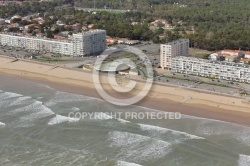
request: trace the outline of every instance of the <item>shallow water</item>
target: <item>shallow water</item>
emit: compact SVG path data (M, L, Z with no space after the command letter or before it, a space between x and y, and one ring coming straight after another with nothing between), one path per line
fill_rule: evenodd
M230 123L219 121L183 115L181 119L177 120L119 119L115 119L105 113L110 111L111 113L131 111L138 112L142 111L153 112L159 111L135 106L125 107L120 107L109 104L104 101L97 99L58 91L48 86L10 77L0 77L0 165L56 165L117 166L136 166L140 165L149 166L191 166L195 165L230 166L250 166L250 128ZM103 116L93 118L85 117L84 119L72 118L67 117L70 112L79 112L98 113Z

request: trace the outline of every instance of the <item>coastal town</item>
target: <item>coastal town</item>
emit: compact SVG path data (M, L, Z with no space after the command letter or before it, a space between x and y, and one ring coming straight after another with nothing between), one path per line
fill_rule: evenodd
M250 11L250 3L246 0L223 0L217 1L189 0L34 0L1 0L0 5L0 166L41 166L47 165L60 166L78 165L87 166L229 166L250 166Z
M97 29L93 29L93 24L82 26L78 23L70 25L58 20L50 27L46 27L46 22L41 14L34 14L23 17L16 15L8 19L0 19L0 24L2 31L0 34L0 44L2 48L5 48L3 54L9 55L18 58L32 59L36 61L47 59L45 62L54 61L58 66L62 61L64 66L68 66L77 68L82 67L86 70L90 69L94 69L94 60L107 48L115 48L120 45L128 45L136 47L140 49L149 56L153 63L156 75L154 80L157 82L163 82L183 86L200 88L203 83L211 84L204 89L215 91L220 86L219 92L234 95L250 94L250 90L246 85L232 82L250 83L250 70L249 66L250 60L250 52L241 50L224 50L208 53L198 58L193 54L189 54L190 47L190 43L188 39L180 39L164 44L153 44L149 42L140 40L132 40L128 38L120 38L107 36L105 30ZM159 27L163 27L167 29L173 29L165 19L157 19L149 24L149 26ZM141 78L144 69L140 69L137 72L121 71L120 74L133 73L132 77L136 77ZM55 16L49 16L50 20ZM82 57L78 61L76 57ZM138 22L133 22L133 24L138 24ZM184 78L180 75L184 73Z

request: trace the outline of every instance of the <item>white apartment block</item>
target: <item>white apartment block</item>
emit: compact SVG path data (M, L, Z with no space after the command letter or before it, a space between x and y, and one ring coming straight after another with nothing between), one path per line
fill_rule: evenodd
M93 31L88 31L78 34L73 34L73 35L74 55L79 56L86 55L90 55L103 52L106 48L106 31L104 30L91 30Z
M215 61L208 60L196 58L186 57L177 57L172 59L172 70L173 72L177 72L191 74L207 77L209 77L228 80L250 83L250 66L248 65L240 64L231 62Z
M178 39L180 40L173 41L169 43L163 44L161 44L160 49L160 62L162 69L171 69L172 67L172 58L180 56L188 56L189 54L189 39Z
M73 44L72 42L60 41L45 39L41 39L33 37L16 36L5 34L0 34L0 44L14 47L18 47L24 49L34 50L38 50L56 53L67 55L73 55Z
M61 54L73 56L80 56L91 55L99 53L105 50L106 48L106 31L104 30L92 30L94 31L90 31L82 33L77 34L73 34L72 41L68 40L57 40L41 38L31 37L22 36L6 34L0 34L0 45L7 46L18 47L23 49L44 51Z

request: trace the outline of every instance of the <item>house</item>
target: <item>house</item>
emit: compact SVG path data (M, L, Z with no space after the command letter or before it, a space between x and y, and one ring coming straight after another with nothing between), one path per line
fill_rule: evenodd
M58 20L56 23L56 25L60 26L64 26L65 25L62 21Z
M107 42L112 43L117 43L119 41L117 40L118 39L112 38L108 36L106 40Z
M11 16L11 20L18 19L22 19L22 17L17 15L16 15L12 17Z
M94 24L89 24L88 27L89 29L93 28Z
M19 24L17 23L13 23L8 26L10 28L14 28L19 27Z
M250 59L250 52L249 51L245 53L245 58Z
M120 38L117 42L120 44L125 44L127 42L125 41L129 39L124 38Z
M31 21L32 16L31 18L31 16L26 16L22 18L22 20Z
M150 23L151 27L152 26L158 27L160 23L161 24L163 25L163 28L169 29L173 29L174 27L170 25L172 24L167 23L169 22L164 19L158 19Z
M12 20L5 20L5 23L9 23L8 24L12 23Z
M215 61L217 60L217 56L219 55L218 51L217 53L213 53L209 55L209 59Z
M23 28L26 30L30 30L28 29L32 28L36 26L36 24L28 24L30 25L27 25Z
M138 25L140 23L138 22L132 22L131 25Z
M86 26L82 26L82 30L86 31L87 29L88 31L88 27Z
M232 56L238 56L238 54L242 51L238 50L223 50L222 49L221 54L228 54Z
M238 55L233 55L233 56L229 54L223 54L224 58L225 56L225 61L229 62L233 62L235 59L236 57L237 59Z
M72 25L72 27L73 31L78 31L76 32L80 31L81 27L81 24L80 23L76 23Z

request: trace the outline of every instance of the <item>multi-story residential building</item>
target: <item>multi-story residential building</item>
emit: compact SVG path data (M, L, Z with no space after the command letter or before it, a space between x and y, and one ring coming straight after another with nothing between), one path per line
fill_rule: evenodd
M250 83L250 66L248 65L235 63L231 62L215 61L196 58L186 57L176 57L172 59L172 70L173 72L177 72L191 74L208 77L236 81L245 82Z
M106 31L104 30L94 30L90 31L77 34L73 34L72 39L72 40L67 39L57 40L44 38L30 37L18 35L4 34L0 34L0 44L9 46L22 48L24 49L45 51L49 52L56 53L73 56L78 56L93 55L101 52L105 50L106 48Z
M171 71L172 65L172 58L180 56L188 56L189 54L189 39L178 39L180 40L173 41L169 43L163 44L161 44L160 49L160 61L162 69L170 69Z
M100 53L106 49L106 31L104 30L93 30L89 31L83 32L83 34L73 34L73 40L74 50L74 54L78 56L86 55L90 55L98 53Z

